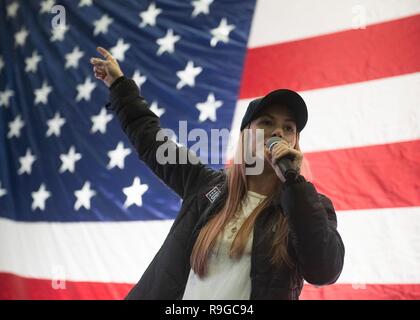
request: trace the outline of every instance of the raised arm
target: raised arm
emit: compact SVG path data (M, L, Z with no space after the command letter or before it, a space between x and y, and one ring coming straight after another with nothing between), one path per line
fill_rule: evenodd
M96 79L102 80L110 89L110 102L107 106L107 109L112 110L118 118L122 128L139 154L139 156L158 177L167 185L175 191L179 196L183 198L188 194L196 191L200 183L211 179L216 172L202 164L196 156L190 152L184 147L180 147L175 143L168 139L161 141L157 141L157 133L161 130L159 122L159 117L149 110L149 106L144 98L139 95L139 89L133 80L125 78L117 62L108 51L103 48L98 48L98 52L103 55L104 59L92 58L91 61ZM176 162L169 164L163 164L158 161L157 156L158 149L163 143L168 151L176 154ZM187 161L180 163L179 159L187 159Z

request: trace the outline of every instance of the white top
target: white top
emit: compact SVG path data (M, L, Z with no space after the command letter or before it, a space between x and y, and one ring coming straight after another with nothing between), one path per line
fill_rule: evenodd
M235 214L235 218L227 224L222 234L219 234L215 245L209 256L208 265L208 274L201 280L191 268L183 297L183 300L250 300L251 284L250 273L253 232L251 231L244 253L239 260L230 258L229 254L232 242L236 235L242 224L257 206L266 196L248 190L247 196L244 200L240 214Z

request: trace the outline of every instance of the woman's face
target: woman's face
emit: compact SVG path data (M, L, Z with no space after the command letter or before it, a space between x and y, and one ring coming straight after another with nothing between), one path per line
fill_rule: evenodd
M252 157L261 158L261 155L264 159L264 163L263 172L274 172L267 157L268 149L264 147L267 140L273 136L277 136L287 141L289 145L295 148L298 140L298 137L295 120L287 107L282 105L269 105L259 115L259 116L250 123L250 128L252 133L251 140L247 144L246 150L251 151ZM257 143L257 137L256 130L262 128L264 141ZM257 152L257 147L264 149Z
M250 127L254 134L256 129L264 129L264 142L266 142L269 138L273 136L277 136L282 138L288 142L294 149L297 142L297 130L295 121L287 106L281 105L274 105L266 106L257 119L252 120ZM255 134L252 135L255 137Z

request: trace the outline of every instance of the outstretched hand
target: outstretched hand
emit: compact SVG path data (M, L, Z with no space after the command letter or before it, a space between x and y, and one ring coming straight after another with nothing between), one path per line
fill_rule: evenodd
M101 47L97 47L97 51L105 58L103 59L93 57L89 60L93 66L93 69L95 78L102 80L109 88L113 82L120 77L124 75L123 74L117 61L107 50Z

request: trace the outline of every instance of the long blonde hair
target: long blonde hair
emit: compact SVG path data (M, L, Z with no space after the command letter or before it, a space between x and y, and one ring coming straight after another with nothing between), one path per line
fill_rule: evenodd
M201 230L194 245L190 259L191 267L199 277L204 277L207 273L207 265L209 256L216 242L218 235L222 232L226 225L241 208L241 205L248 191L247 181L245 171L245 162L243 158L245 145L244 140L245 135L243 130L240 135L239 141L236 153L240 152L239 156L242 161L236 161L240 163L233 163L226 169L227 179L227 198L225 203L221 210L210 219L209 221ZM238 259L243 255L247 241L254 226L256 219L263 210L272 203L275 194L274 189L268 197L257 206L244 222L233 241L230 251L230 258ZM285 264L292 269L294 264L287 251L288 239L288 226L287 219L280 213L278 219L272 246L271 251L271 263L278 265ZM298 133L295 149L300 150L299 143L299 135Z

